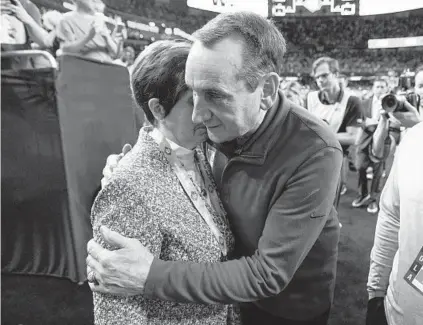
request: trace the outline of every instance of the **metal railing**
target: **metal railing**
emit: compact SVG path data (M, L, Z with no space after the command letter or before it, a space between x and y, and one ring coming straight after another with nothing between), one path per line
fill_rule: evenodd
M29 57L42 56L48 60L52 68L57 69L58 69L58 64L56 60L51 53L41 50L18 50L14 51L5 51L1 53L1 57L3 58L8 57Z

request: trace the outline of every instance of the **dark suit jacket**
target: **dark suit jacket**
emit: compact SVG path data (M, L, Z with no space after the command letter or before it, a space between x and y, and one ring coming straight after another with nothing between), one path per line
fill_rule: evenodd
M363 109L363 113L365 118L371 118L372 116L372 107L374 95L371 96L371 97L367 99L362 101Z

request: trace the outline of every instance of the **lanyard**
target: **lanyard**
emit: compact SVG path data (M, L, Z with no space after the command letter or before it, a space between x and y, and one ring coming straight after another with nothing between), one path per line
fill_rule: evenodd
M149 133L159 146L161 151L163 152L170 163L174 168L175 173L187 194L197 210L210 229L219 244L222 254L225 258L227 255L227 244L225 238L215 224L214 219L220 218L226 222L226 214L222 204L217 194L216 185L212 176L211 169L206 160L205 156L200 150L196 149L194 156L196 160L197 166L204 182L204 186L203 190L195 181L175 154L165 137L161 133L156 130ZM210 202L215 201L217 205L215 210L205 198L209 194Z

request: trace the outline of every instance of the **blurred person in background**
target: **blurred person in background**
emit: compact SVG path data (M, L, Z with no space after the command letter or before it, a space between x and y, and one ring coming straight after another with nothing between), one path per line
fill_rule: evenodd
M55 57L57 52L60 47L60 43L56 33L56 29L60 22L63 16L62 13L55 10L47 11L42 17L42 21L44 28L48 33L48 37L44 38L44 46L50 50Z
M302 96L302 88L301 84L295 81L292 81L282 85L282 90L287 98L296 104L300 106L304 107L304 100Z
M377 194L380 189L380 183L383 173L385 164L385 160L378 161L370 159L370 154L368 146L371 141L371 133L368 137L361 137L356 146L356 163L358 171L358 177L359 195L352 203L353 208L367 207L367 211L373 214L378 212ZM389 91L389 85L387 80L379 77L374 80L373 87L373 95L363 101L364 122L368 127L365 132L371 132L370 129L375 129L381 116L382 108L382 99ZM369 191L368 176L368 170L370 167L372 170L370 190ZM395 132L399 140L399 128L391 127L393 133Z
M345 182L348 166L348 161L349 147L355 144L356 136L358 129L358 122L362 117L362 105L361 100L342 87L339 80L339 64L337 60L329 57L321 57L312 64L312 73L316 81L319 90L310 92L307 97L306 107L312 114L325 121L336 134L344 153L344 160L339 191L339 195L344 195L347 189Z
M117 45L105 23L104 19L101 15L97 15L99 8L99 3L95 0L73 0L76 7L75 10L65 13L57 29L57 36L61 43L61 49L64 53L68 53L80 55L86 58L92 59L104 62L112 62L116 56L118 49Z
M41 26L41 15L39 10L35 4L28 0L1 0L1 51L27 50L31 48L31 42L36 42L45 35L43 32L45 32ZM3 57L1 59L3 69L24 69L33 68L35 63L34 58L24 57L7 58Z
M135 57L135 51L133 47L131 46L126 46L122 51L121 57L113 61L114 63L119 64L126 67L131 71L131 68L134 63Z

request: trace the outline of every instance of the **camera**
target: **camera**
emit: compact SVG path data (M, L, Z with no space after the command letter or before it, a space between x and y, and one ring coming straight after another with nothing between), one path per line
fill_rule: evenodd
M410 110L405 106L410 105L418 108L420 104L420 98L417 94L413 93L408 93L410 94L405 95L405 100L396 96L393 94L389 94L382 98L382 107L385 111L390 112L407 112Z

